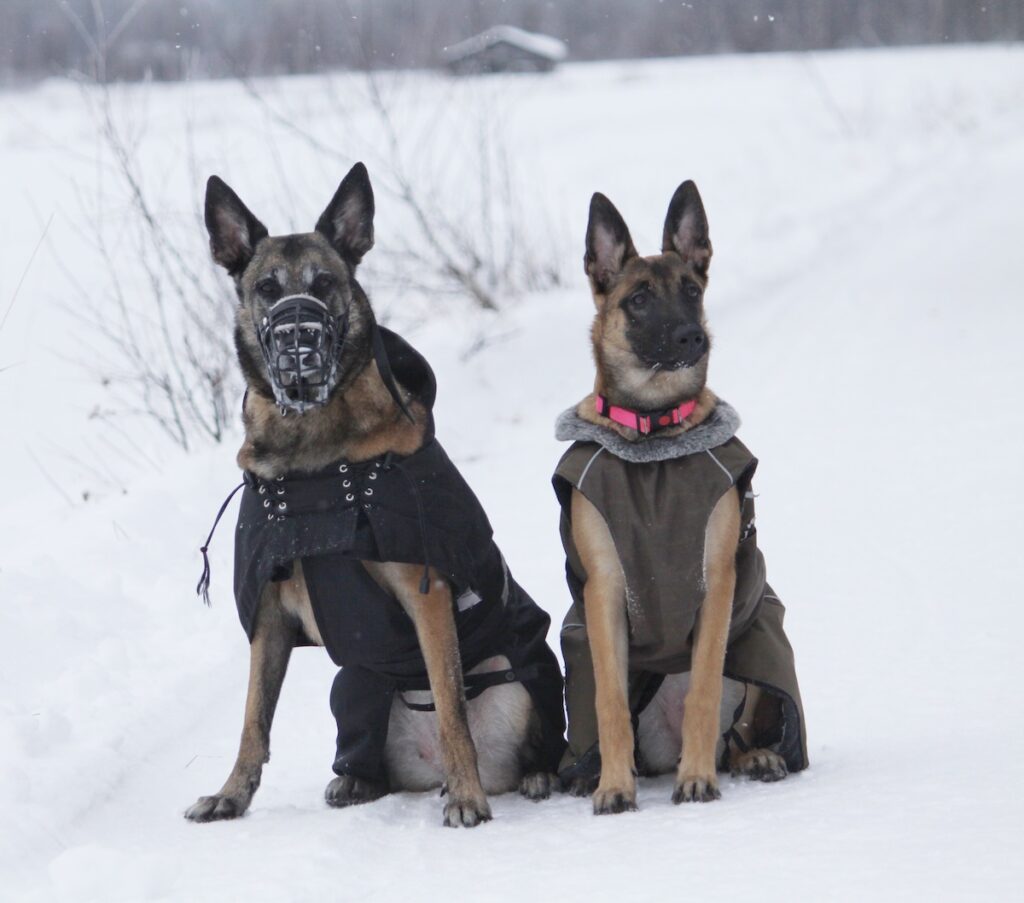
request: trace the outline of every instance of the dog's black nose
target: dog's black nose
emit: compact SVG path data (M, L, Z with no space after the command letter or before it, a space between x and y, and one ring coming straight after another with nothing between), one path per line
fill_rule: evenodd
M697 360L704 353L706 346L706 336L704 331L698 324L680 324L672 330L672 342L681 360L692 362Z

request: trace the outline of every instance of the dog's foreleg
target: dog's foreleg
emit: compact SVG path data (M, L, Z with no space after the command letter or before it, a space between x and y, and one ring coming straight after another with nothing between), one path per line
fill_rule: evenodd
M587 576L584 588L584 608L595 679L595 702L601 763L600 781L593 795L594 814L618 813L636 808L636 784L634 754L634 736L628 700L628 629L625 604L625 577L609 528L598 510L579 491L573 491L571 506L573 540Z
M221 790L215 795L202 797L186 811L185 818L198 822L236 818L247 810L260 783L263 765L269 760L269 745L271 725L296 635L296 624L280 607L278 584L269 584L263 594L257 614L255 630L250 648L250 671L242 734L238 755L232 771Z
M425 594L418 592L423 570L420 566L392 563L376 565L365 562L372 576L393 592L413 620L426 667L438 721L438 738L446 777L447 799L444 808L444 825L472 827L491 819L491 812L479 775L476 750L468 725L462 670L451 591L448 583L431 570L429 591Z
M739 538L740 512L738 493L733 488L718 501L710 516L705 539L704 570L706 590L695 630L696 637L691 664L691 683L686 697L682 730L682 754L673 795L673 802L714 800L720 797L716 774L715 750L719 734L724 662L736 583L735 557Z

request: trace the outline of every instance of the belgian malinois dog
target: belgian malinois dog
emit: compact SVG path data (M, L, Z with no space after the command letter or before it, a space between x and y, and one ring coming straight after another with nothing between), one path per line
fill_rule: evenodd
M680 184L668 207L661 254L639 257L622 216L605 196L597 192L591 200L584 261L596 309L591 335L596 369L595 390L559 419L559 438L577 440L558 467L555 483L563 508L563 533L576 605L563 626L570 746L596 715L598 766L561 772L574 795L592 793L595 814L636 809L636 774L677 771L673 801L708 801L720 796L716 774L723 733L729 731L727 768L770 782L787 775L787 761L767 743L778 740L784 700L791 744L791 770L801 768L802 715L794 682L782 693L763 692L747 660L770 659L782 645L747 654L755 640L748 629L737 641L735 676L723 707L723 670L735 633L734 612L749 597L745 621L774 619L782 607L764 584L763 562L752 545L753 513L749 480L756 462L728 429L727 408L706 385L711 343L703 303L712 251L706 214L694 182ZM684 523L690 492L707 499L707 514L694 524ZM680 612L688 591L694 598L689 622ZM643 701L643 678L657 677ZM702 433L713 436L701 446L692 444ZM660 592L667 604L652 601Z
M243 406L244 440L236 460L247 476L236 542L236 599L251 642L250 676L239 755L222 789L190 806L185 817L198 822L239 817L248 809L268 759L271 723L291 651L297 645L324 645L342 668L331 694L339 726L339 757L325 799L337 807L370 801L389 791L445 786L444 824L472 827L492 817L486 794L517 789L534 800L547 797L562 742L561 679L556 660L543 641L548 619L513 582L491 540L485 517L432 436L433 377L422 358L399 338L378 325L355 270L374 242L374 199L366 168L357 163L347 175L311 233L273 237L225 182L211 176L207 187L205 213L213 257L234 279L238 297L234 342L247 389ZM459 543L481 550L464 568L469 586L461 586L437 556L459 557L467 550L436 539L447 518L473 526ZM440 479L463 507L437 515L431 509L430 482ZM398 666L414 658L425 673L418 685ZM538 698L549 702L546 740L540 737ZM410 536L413 553L392 561L385 556ZM534 684L516 672L524 661ZM460 646L471 631L474 638L460 658ZM547 674L545 687L536 692L538 673ZM329 637L341 631L336 655ZM467 684L480 684L466 703ZM414 469L429 454L426 469ZM397 505L400 517L386 520Z

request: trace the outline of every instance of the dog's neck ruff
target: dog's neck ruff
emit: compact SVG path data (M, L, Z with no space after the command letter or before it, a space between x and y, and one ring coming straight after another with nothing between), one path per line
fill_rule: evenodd
M576 407L569 408L556 419L555 438L562 441L595 442L616 456L631 463L647 463L667 460L706 451L722 445L735 435L740 425L740 417L732 406L719 399L710 415L702 422L688 431L672 436L646 436L636 441L629 440L612 428L585 420L579 416Z
M611 404L606 396L598 394L595 399L595 408L597 413L619 424L633 429L645 436L663 429L679 425L694 412L697 404L696 400L686 401L673 407L652 411L642 412Z

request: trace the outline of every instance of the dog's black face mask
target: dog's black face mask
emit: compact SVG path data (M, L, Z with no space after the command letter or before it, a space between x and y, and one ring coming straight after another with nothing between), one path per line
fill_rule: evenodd
M256 326L257 332L275 399L283 411L294 411L302 415L308 408L324 405L338 382L340 350L347 331L347 316L340 318L333 316L327 305L311 295L297 294L284 297L272 305Z

